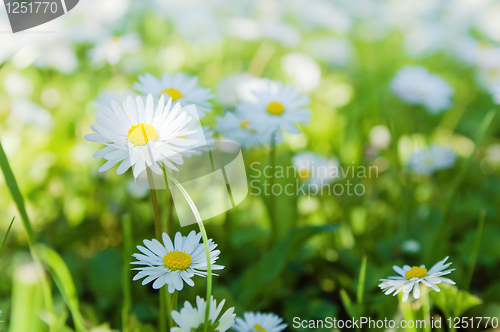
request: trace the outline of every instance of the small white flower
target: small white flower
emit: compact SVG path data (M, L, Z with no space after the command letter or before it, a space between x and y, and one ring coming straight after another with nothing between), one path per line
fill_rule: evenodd
M344 67L352 60L353 48L350 41L346 38L330 37L326 37L312 40L307 48L310 53L315 57L320 60L332 65L339 67Z
M236 323L232 327L232 329L238 332L279 332L283 330L287 327L287 324L281 324L283 319L276 315L272 313L261 313L245 312L243 315L243 319L239 317L236 318Z
M98 42L94 48L89 51L89 55L91 58L93 63L97 65L103 65L106 61L111 65L115 65L119 63L121 59L124 55L138 51L140 49L141 43L136 34L128 34L120 36L103 39Z
M240 146L247 149L257 146L263 143L263 134L250 126L251 122L248 118L244 118L232 112L227 112L222 116L217 116L215 128L218 133L227 138L236 142Z
M305 107L311 102L308 97L299 93L296 89L289 85L285 85L281 82L274 82L269 80L261 89L254 91L255 100L246 100L238 105L236 111L241 118L249 119L252 123L249 125L249 129L255 129L263 132L265 136L265 141L269 142L272 134L276 133L279 141L282 134L279 130L281 128L291 133L300 133L296 124L308 124L311 117L311 110Z
M441 283L455 284L455 282L450 279L441 277L449 274L456 269L445 270L453 263L446 263L449 257L447 257L434 265L428 272L424 265L419 266L421 267L405 265L403 267L393 266L393 269L400 275L398 276L389 277L389 279L381 279L382 283L378 285L386 295L393 294L394 296L403 291L403 296L402 301L406 302L412 290L415 299L419 299L421 292L420 283L431 288L437 292L440 292L440 288L437 285Z
M254 90L258 90L265 84L267 80L253 76L247 73L236 73L228 76L221 80L217 89L217 96L219 101L226 106L236 106L241 100L251 100L256 98L252 95Z
M192 307L190 303L186 301L183 308L179 311L172 311L172 318L178 326L171 329L171 332L202 332L204 329L204 325L206 309L207 304L205 300L197 296L196 301L196 307ZM221 301L218 306L212 296L210 303L210 310L208 323L210 324L208 327L208 331L212 331L225 332L234 324L236 315L234 313L234 307L232 307L227 310L220 316L225 300Z
M297 176L300 181L311 183L320 186L333 181L338 176L339 162L337 158L333 158L329 159L312 152L303 152L293 156L293 164L297 171Z
M389 146L391 139L390 131L389 130L386 126L382 125L377 125L370 130L369 134L370 142L371 146L375 148L376 149L381 150L386 148Z
M97 124L92 124L91 128L95 133L86 135L85 139L92 142L99 142L107 146L94 154L94 158L103 158L108 161L100 168L99 172L105 171L121 162L116 174L122 174L132 166L135 179L146 169L146 165L156 173L161 174L161 170L156 163L160 162L174 170L179 170L171 163L182 164L183 162L181 153L198 142L184 137L195 132L185 127L191 119L178 103L171 107L172 102L171 98L164 106L164 96L161 97L155 109L152 95L148 95L145 102L139 95L134 99L128 96L121 107L115 100L111 104L111 108L105 107L99 107L96 119Z
M500 83L491 88L491 92L493 96L494 101L496 104L500 104Z
M179 102L183 107L195 104L200 118L203 118L207 112L211 112L212 104L208 101L214 97L210 90L199 86L197 77L195 76L191 77L183 73L178 73L174 75L166 74L163 74L160 79L148 73L138 77L139 82L133 84L134 89L144 94L151 94L158 98L164 94L167 98L171 97L173 102Z
M321 78L321 67L316 63L312 57L298 52L293 52L285 55L281 60L281 66L284 72L291 78L294 85L301 91L306 93L312 91L319 85Z
M450 168L453 166L456 160L456 155L451 148L436 145L432 144L429 148L420 150L412 154L409 159L407 165L413 172L420 174L426 175L430 175L439 170Z
M134 281L144 278L141 285L145 285L155 280L152 286L156 290L168 284L168 291L172 294L175 290L182 291L184 282L191 287L195 285L191 278L196 275L206 277L207 263L204 244L200 242L202 235L193 231L186 236L182 236L180 232L175 235L174 244L167 234L163 233L162 237L164 245L155 239L151 240L144 240L143 242L146 247L136 246L143 254L132 254L138 260L130 264L147 266L132 269L140 271L133 278ZM217 246L210 238L208 244L210 252L212 270L221 270L224 266L214 265L220 253L220 250L214 250Z
M391 83L391 89L396 95L409 104L416 105L420 105L424 107L432 114L436 114L451 107L452 103L451 98L453 94L453 90L449 84L438 75L429 73L425 67L410 66L400 70L393 79Z

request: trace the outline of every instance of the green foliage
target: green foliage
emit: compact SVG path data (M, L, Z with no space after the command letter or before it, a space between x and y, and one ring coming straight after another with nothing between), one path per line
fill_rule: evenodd
M460 290L455 286L446 284L440 286L441 292L431 292L431 299L434 304L448 317L460 317L469 309L482 303L481 299L476 296L471 294L466 291Z

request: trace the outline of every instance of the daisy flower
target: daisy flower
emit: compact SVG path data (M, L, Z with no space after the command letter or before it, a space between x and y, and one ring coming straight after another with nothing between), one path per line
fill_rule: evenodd
M413 105L420 105L424 107L432 114L436 114L444 110L448 109L452 106L452 102L451 98L453 94L453 90L449 84L438 75L429 73L425 67L411 66L400 70L393 79L391 83L391 89L396 95L407 103Z
M259 133L257 129L253 128L249 125L253 122L247 118L242 117L232 112L227 112L222 116L216 116L216 122L215 129L218 133L227 138L234 141L243 148L248 149L259 145L263 143L262 133Z
M236 106L241 100L252 99L254 98L253 94L253 90L259 90L268 80L256 77L247 73L236 73L238 74L233 74L226 77L221 80L217 88L217 98L219 102L226 106Z
M116 37L104 38L99 41L94 48L89 51L89 55L91 58L93 63L97 65L103 65L106 61L111 65L115 65L119 63L122 57L127 54L136 52L140 49L141 43L137 35L132 33Z
M303 152L293 156L293 164L297 171L297 176L300 181L318 185L321 186L330 182L339 177L338 173L339 171L339 163L338 159L334 158L329 159L312 152Z
M393 294L394 296L403 291L403 296L402 301L406 302L412 290L415 299L419 299L421 292L420 283L431 288L437 292L440 292L440 288L437 285L441 283L455 284L455 282L450 279L441 277L450 273L456 269L445 270L453 263L446 263L449 257L447 257L436 264L428 271L424 265L411 267L408 265L404 265L403 267L393 266L393 268L400 276L389 277L389 279L381 279L382 283L378 285L386 295Z
M172 99L164 106L164 96L161 96L155 108L152 95L148 95L145 102L139 95L135 99L127 97L122 106L113 100L110 107L99 107L96 119L97 124L92 124L91 128L95 133L86 135L85 139L92 142L99 142L107 146L94 154L94 158L103 158L108 161L100 168L99 172L105 171L121 162L116 174L122 174L132 166L135 179L146 169L146 165L156 173L161 174L161 170L156 163L161 162L166 166L174 170L179 170L171 163L183 164L181 152L185 151L188 147L198 143L194 140L185 138L186 136L195 132L186 127L191 118L177 103L172 107Z
M178 102L183 106L187 106L192 104L196 105L197 110L200 118L203 118L207 112L211 112L212 105L208 100L212 99L213 95L210 90L199 86L197 76L192 77L182 73L178 73L174 75L163 74L160 79L148 73L147 74L138 77L139 82L133 84L134 89L144 94L152 94L157 97L164 95L168 98L171 97L173 102Z
M439 170L450 168L453 166L456 160L456 155L451 148L436 145L432 145L428 148L417 151L411 155L408 161L407 166L414 172L420 174L426 175L430 175Z
M136 246L143 254L132 254L138 260L130 264L145 265L145 267L133 268L139 271L133 278L134 281L144 278L141 285L145 285L154 280L152 287L158 289L165 285L168 285L168 291L172 294L175 290L182 291L184 282L191 287L195 284L191 279L195 275L206 277L207 263L204 245L200 241L202 235L193 231L187 236L182 236L180 232L176 233L173 244L167 233L162 233L163 245L156 239L143 241L145 247L141 246ZM210 238L208 244L210 252L212 270L221 270L224 266L214 265L220 253L220 250L214 250L217 246Z
M283 319L276 315L272 313L261 313L245 312L243 315L244 319L237 317L236 322L232 327L233 330L240 332L279 332L283 330L287 327L287 324L281 324Z
M250 119L252 123L249 129L255 129L259 128L265 134L267 141L276 132L279 140L281 136L280 127L288 132L297 134L299 131L296 124L307 124L311 117L311 110L305 107L311 102L308 97L299 93L296 89L289 85L285 85L281 82L274 82L269 80L261 89L254 91L255 99L242 101L237 107L237 112L241 117Z
M196 301L196 307L192 307L190 303L186 301L183 308L179 312L174 310L171 314L173 319L178 326L171 329L171 332L180 332L203 331L207 304L205 300L197 296ZM216 299L215 301L211 296L210 307L210 311L208 323L210 324L207 331L212 331L225 332L234 324L236 315L234 313L234 307L232 307L227 310L220 316L225 300L221 301L217 307Z

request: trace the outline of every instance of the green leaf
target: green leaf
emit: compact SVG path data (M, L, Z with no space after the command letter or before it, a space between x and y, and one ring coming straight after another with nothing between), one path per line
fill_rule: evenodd
M12 197L21 216L22 222L27 234L30 246L34 245L35 241L34 233L32 229L30 221L27 214L23 197L20 191L16 180L9 163L0 141L0 166L4 175L6 183L8 187Z
M292 230L285 238L280 241L272 248L264 254L259 262L249 269L247 271L238 285L240 290L239 292L241 302L247 304L256 296L261 293L262 287L276 279L283 270L290 259L302 246L303 242L314 235L324 232L332 232L338 229L338 225L328 225L324 226L314 226L304 227Z
M70 273L65 263L58 253L52 249L48 248L44 245L38 244L33 248L37 255L45 265L62 295L72 315L74 324L77 332L85 332L89 330L86 327L82 316L79 309L78 299L75 287Z
M445 284L440 286L441 292L431 292L430 295L433 302L447 317L460 317L469 309L482 303L482 300L475 296L465 291L458 290L456 286Z
M4 246L7 239L9 233L11 229L13 223L15 219L15 217L13 217L7 230L4 236L2 243L0 245L0 254Z

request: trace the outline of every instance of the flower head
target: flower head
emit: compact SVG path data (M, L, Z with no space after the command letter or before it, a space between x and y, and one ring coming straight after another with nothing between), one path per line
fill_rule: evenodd
M243 100L237 107L237 112L240 117L248 119L252 122L248 129L254 129L262 131L266 141L269 142L272 134L276 132L281 136L281 134L278 130L282 128L288 132L293 133L300 133L296 124L307 124L311 116L311 110L305 107L311 102L308 97L299 93L296 89L289 85L285 85L280 82L267 81L260 89L254 91L255 98L251 100Z
M303 152L293 156L293 164L297 170L297 176L300 181L314 184L321 186L333 181L338 176L338 171L339 163L338 159L334 158L329 159L312 152Z
M145 247L141 246L136 246L143 254L132 254L138 260L130 264L145 265L145 267L133 268L139 271L133 278L134 281L145 278L142 282L143 285L147 284L154 280L153 288L158 289L165 285L168 285L168 291L172 294L175 290L182 291L184 282L189 286L193 286L194 282L190 279L195 275L206 277L207 263L205 249L203 243L200 243L201 233L196 234L193 230L187 237L177 233L173 243L166 233L162 234L163 245L156 239L143 241ZM212 270L221 270L224 266L214 265L221 251L214 249L218 246L210 239L208 242L210 253Z
M261 313L245 312L243 315L244 319L237 317L236 322L233 326L232 329L239 332L279 332L283 330L287 327L287 324L281 324L283 319L276 315L272 313Z
M420 150L411 155L408 161L408 167L414 172L420 174L428 175L432 174L436 171L444 169L450 168L454 165L456 158L455 154L451 148L435 145L431 145L429 148Z
M208 89L200 87L196 76L192 77L182 73L178 73L174 75L163 74L160 79L148 73L138 77L139 82L134 83L133 87L138 91L144 94L151 94L156 97L165 96L172 99L173 102L179 102L183 107L195 104L200 118L204 117L205 113L210 112L212 106L209 100L213 98L213 94Z
M207 304L205 300L197 296L196 301L196 307L192 307L190 303L186 301L184 307L179 311L172 311L172 318L178 326L171 329L171 332L202 332L204 328L205 315ZM212 332L216 331L220 332L224 332L234 325L235 320L234 307L230 308L221 315L220 316L225 300L222 300L218 306L212 296L210 303L210 310L208 331Z
M241 146L247 149L257 146L263 143L263 133L251 126L252 122L249 118L246 118L232 112L227 112L222 116L218 116L216 119L216 124L215 128L218 133L227 138L233 140Z
M437 292L440 292L440 288L436 285L443 283L455 284L455 282L450 279L441 277L450 273L456 269L445 270L453 263L446 263L449 257L447 257L436 264L428 271L424 265L418 266L414 266L404 265L403 267L393 266L393 269L400 275L398 276L389 277L389 279L381 279L382 283L378 285L386 295L393 294L394 296L403 291L403 296L402 301L406 302L412 290L415 300L419 298L421 293L420 284L424 285L431 288Z
M116 174L122 174L132 166L134 167L133 173L136 178L146 169L146 165L157 173L162 173L156 162L161 162L166 166L174 170L179 170L172 163L183 164L181 152L185 151L190 146L197 144L196 140L186 138L186 136L195 132L186 127L192 118L182 109L178 103L171 107L172 102L171 98L164 106L164 96L160 97L155 109L152 95L148 95L145 102L139 95L135 99L127 97L122 106L113 101L110 107L101 107L98 111L96 119L97 124L91 125L91 129L96 132L85 136L88 141L101 143L107 146L94 154L94 158L103 158L108 161L98 170L102 172L121 162Z
M452 103L451 98L453 94L453 90L449 84L438 75L430 73L423 67L406 67L400 70L393 79L391 83L391 89L395 94L409 104L416 105L420 105L424 107L432 114L438 113L451 107Z

